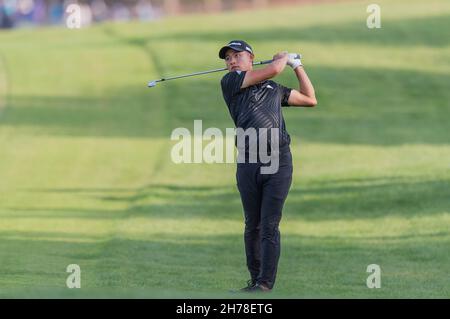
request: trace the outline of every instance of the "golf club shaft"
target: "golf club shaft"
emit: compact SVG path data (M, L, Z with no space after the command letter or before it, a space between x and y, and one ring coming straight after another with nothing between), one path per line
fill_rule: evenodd
M158 80L153 81L155 82L159 82L177 79L187 77L205 74L216 72L224 71L228 69L225 67L223 68L222 68L211 70L198 72L184 75L170 77L162 78ZM259 65L268 64L272 62L274 60L266 60L264 61L254 62L253 65Z

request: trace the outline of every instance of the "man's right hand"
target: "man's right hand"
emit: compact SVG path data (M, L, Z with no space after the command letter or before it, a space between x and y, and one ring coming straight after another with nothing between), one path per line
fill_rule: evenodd
M241 89L253 85L262 81L267 80L274 77L282 72L286 65L289 57L287 51L283 51L273 56L273 61L264 68L255 70L247 71L241 86Z
M278 53L273 56L273 60L276 60L285 59L286 61L287 62L289 58L288 53L287 51L283 51Z

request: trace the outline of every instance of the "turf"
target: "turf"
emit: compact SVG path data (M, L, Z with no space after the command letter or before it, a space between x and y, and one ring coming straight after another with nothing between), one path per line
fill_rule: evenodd
M292 142L294 178L281 223L282 249L276 288L271 298L450 298L450 233L450 133L450 3L446 1L377 1L382 10L382 29L370 30L365 26L367 1L322 4L206 16L177 17L145 24L134 23L104 24L76 31L59 28L24 29L0 32L0 297L59 298L164 298L177 297L236 298L228 289L242 286L248 278L244 259L242 209L235 183L235 164L174 164L170 159L170 132L177 127L193 128L194 119L203 119L203 127L233 127L219 89L220 73L168 82L147 90L146 82L160 77L210 69L223 66L216 56L219 46L233 38L243 38L253 45L259 60L267 59L280 50L303 53L306 69L315 86L319 103L314 109L293 108L283 110ZM81 266L81 290L66 289L66 266L75 263ZM381 289L366 288L367 265L376 263L381 266ZM296 88L294 75L287 69L276 81Z

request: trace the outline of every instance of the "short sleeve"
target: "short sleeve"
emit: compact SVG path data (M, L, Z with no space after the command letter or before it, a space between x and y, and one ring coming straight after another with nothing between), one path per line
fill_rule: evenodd
M225 99L227 103L231 100L232 97L240 91L243 82L245 77L246 71L235 71L227 73L222 79L221 82L222 92Z
M288 102L291 92L292 89L290 88L288 88L282 85L278 85L278 88L280 92L281 98L281 106L289 106Z

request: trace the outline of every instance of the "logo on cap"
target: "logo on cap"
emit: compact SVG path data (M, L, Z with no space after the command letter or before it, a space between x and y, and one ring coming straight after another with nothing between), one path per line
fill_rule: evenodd
M237 51L246 51L252 54L253 54L253 51L249 44L244 41L238 40L232 40L225 46L221 48L219 52L219 56L221 59L225 59L225 54L227 49L229 48L233 49Z

